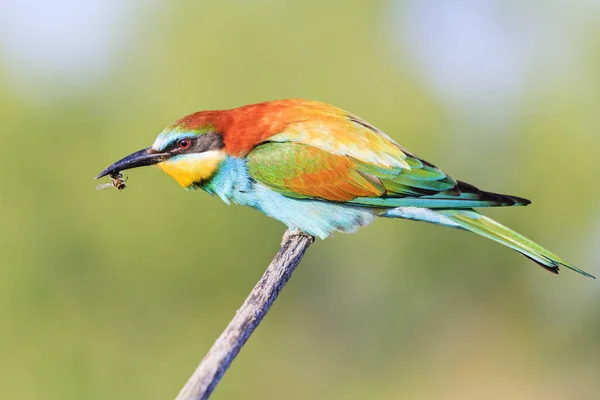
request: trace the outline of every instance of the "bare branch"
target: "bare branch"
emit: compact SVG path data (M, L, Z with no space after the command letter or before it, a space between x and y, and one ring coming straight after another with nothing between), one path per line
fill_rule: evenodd
M179 394L175 400L204 400L208 398L243 346L267 313L280 292L288 281L310 245L314 240L312 236L288 230L284 235L279 251L259 281L250 293L227 327L216 341Z

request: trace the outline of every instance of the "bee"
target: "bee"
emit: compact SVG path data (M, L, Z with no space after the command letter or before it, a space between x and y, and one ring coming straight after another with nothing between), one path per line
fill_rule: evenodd
M125 182L129 179L127 178L123 179L123 175L119 172L117 172L110 175L111 181L110 183L106 183L100 184L95 188L98 190L103 190L107 189L111 187L114 187L120 191L124 190L126 187Z

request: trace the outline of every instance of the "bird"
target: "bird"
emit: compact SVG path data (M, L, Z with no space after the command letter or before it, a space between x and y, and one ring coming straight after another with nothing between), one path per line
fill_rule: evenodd
M155 165L187 190L201 189L220 198L227 204L233 203L252 207L285 224L292 231L324 239L336 232L351 233L379 218L397 218L425 222L475 233L515 250L550 272L558 274L559 267L565 267L590 278L594 276L570 264L535 242L480 213L476 208L525 206L531 203L525 198L485 191L450 176L437 167L407 150L382 131L354 114L322 102L299 99L283 99L247 105L232 109L200 111L187 115L165 128L150 147L135 152L114 163L99 174L96 179L132 168Z

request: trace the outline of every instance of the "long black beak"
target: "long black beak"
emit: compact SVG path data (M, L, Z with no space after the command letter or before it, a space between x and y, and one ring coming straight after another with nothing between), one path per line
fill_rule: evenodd
M104 176L119 172L125 170L145 166L156 164L169 158L169 153L158 153L150 147L150 148L143 149L127 156L111 165L99 174L95 179L98 179Z

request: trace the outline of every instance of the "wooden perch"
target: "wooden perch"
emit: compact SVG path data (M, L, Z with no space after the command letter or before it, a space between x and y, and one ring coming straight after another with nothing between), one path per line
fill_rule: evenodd
M267 313L299 263L308 247L313 243L314 237L305 234L288 230L284 235L280 249L259 281L250 293L227 327L213 345L178 395L176 400L204 400L208 398L243 346Z

